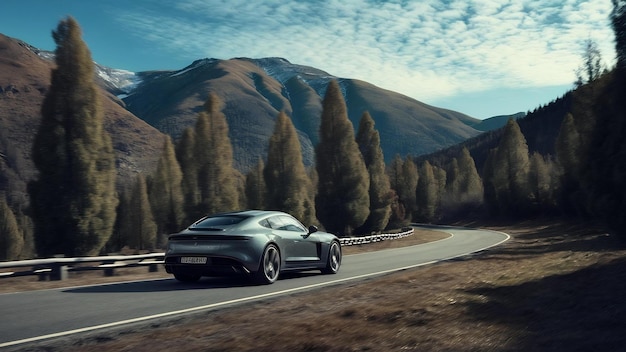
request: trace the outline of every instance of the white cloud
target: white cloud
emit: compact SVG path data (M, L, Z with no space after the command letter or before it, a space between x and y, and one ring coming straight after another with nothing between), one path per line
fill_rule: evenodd
M338 76L365 80L385 88L398 91L421 100L431 100L452 95L501 87L510 88L550 86L568 84L574 81L574 69L581 63L581 43L589 37L599 44L606 62L613 63L612 35L608 20L611 7L609 0L533 0L513 1L491 0L374 1L364 0L300 1L266 0L259 1L237 0L208 1L202 0L183 0L174 2L164 2L168 9L158 12L130 10L119 19L137 36L143 37L175 55L216 58L281 56L295 63L317 67Z

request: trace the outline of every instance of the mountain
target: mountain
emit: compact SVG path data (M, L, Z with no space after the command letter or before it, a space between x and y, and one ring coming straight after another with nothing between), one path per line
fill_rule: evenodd
M293 64L283 58L267 58L259 59L237 58L228 60L210 59L198 60L178 71L154 71L137 73L139 83L120 96L128 110L165 133L178 137L186 127L192 126L210 91L215 92L225 103L224 112L228 120L235 158L235 165L243 171L265 156L268 140L273 131L274 120L281 110L291 117L294 125L300 134L305 163L310 166L314 159L313 150L317 142L323 95L329 81L334 79L339 82L347 104L349 117L356 129L364 111L369 111L381 136L381 143L387 162L397 155L421 155L458 143L481 133L472 125L478 125L480 121L461 113L428 105L398 93L383 89L363 81L336 77L326 72L311 67Z
M118 189L128 187L137 172L150 173L155 169L165 134L178 138L184 129L194 125L197 116L210 92L215 92L225 103L224 112L228 120L236 167L244 172L266 154L268 141L273 131L275 118L282 109L291 117L300 137L305 164L312 166L325 89L330 80L338 80L345 98L350 118L356 129L363 112L369 111L381 136L381 143L387 162L397 154L419 156L453 145L480 134L481 121L461 113L428 105L398 93L358 80L337 77L316 68L294 64L282 58L266 58L260 59L236 58L227 60L201 59L180 70L133 72L96 65L96 80L100 87L105 116L105 127L112 134L118 170ZM39 123L41 104L48 89L54 54L0 34L0 172L0 187L12 200L27 199L26 183L37 174L30 158L30 148Z
M40 108L49 86L51 70L54 65L49 58L50 53L42 52L23 42L0 34L0 192L4 191L12 203L26 204L26 183L37 174L30 156L32 143L40 122ZM164 142L164 134L123 108L123 102L109 92L110 87L101 88L101 100L105 114L105 127L112 137L114 146L118 173L118 188L128 187L138 172L154 170Z

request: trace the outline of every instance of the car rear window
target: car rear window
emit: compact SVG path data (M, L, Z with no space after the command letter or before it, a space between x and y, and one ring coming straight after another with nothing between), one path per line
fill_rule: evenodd
M203 228L212 227L219 227L228 226L240 223L248 217L243 216L231 215L226 216L222 216L208 217L197 222L192 225L192 227L199 227Z

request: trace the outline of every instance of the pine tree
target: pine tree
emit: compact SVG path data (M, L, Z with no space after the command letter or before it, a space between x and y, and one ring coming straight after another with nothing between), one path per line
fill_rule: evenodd
M30 182L29 188L38 254L44 256L61 253L70 256L98 254L112 233L115 220L115 209L117 202L115 187L115 158L111 140L103 125L104 121L103 110L100 104L98 88L94 81L94 66L89 50L81 38L81 31L77 22L70 17L60 22L53 36L57 46L55 53L56 66L52 71L51 85L42 105L42 120L33 145L32 158L39 173L36 180Z
M184 222L182 179L182 172L179 164L176 158L174 147L170 137L166 136L163 150L158 162L156 171L149 188L150 189L149 196L151 206L157 226L157 232L160 236L179 231Z
M361 226L357 232L366 234L372 232L378 232L386 228L391 214L392 195L389 178L386 172L383 152L380 146L380 137L378 131L375 130L375 122L367 111L364 112L360 121L356 139L358 145L365 162L369 174L370 182L369 194L370 200L370 214L365 223Z
M152 250L156 248L157 242L157 226L155 222L148 198L146 181L143 175L139 174L133 187L130 202L130 213L134 215L130 219L131 226L129 236L129 244L132 248L140 250Z
M4 196L0 192L0 260L4 261L8 261L20 259L20 255L24 245L24 239L22 233L19 228L17 220L13 211L8 205Z
M540 154L538 152L534 152L530 157L529 176L529 182L532 193L534 208L541 212L547 212L555 208L554 190L557 186L553 178L554 173L552 170L551 163Z
M626 67L626 1L622 0L612 0L613 8L610 16L611 22L615 37L615 44L617 60L617 70L624 70Z
M134 216L132 212L131 200L132 186L131 189L121 191L119 198L119 203L116 212L117 212L116 221L113 233L106 245L106 249L108 253L116 252L120 252L123 248L131 243L130 237L132 237L133 225L132 223Z
M202 215L198 210L199 199L198 182L198 176L197 172L198 168L194 153L195 149L195 133L193 128L185 128L176 148L176 156L182 171L183 178L182 181L182 187L184 203L183 207L184 213L183 224L189 224L198 219Z
M458 157L453 159L448 169L446 187L444 193L445 195L442 200L442 206L449 212L467 211L469 207L476 207L483 203L483 183L477 170L474 161L466 147L463 147Z
M418 174L420 175L417 183L416 192L417 213L416 216L417 220L426 222L430 222L434 220L437 207L438 191L439 186L435 174L433 167L428 161L424 161L420 166Z
M274 131L269 141L267 161L263 173L266 184L267 194L267 205L268 209L280 210L289 213L301 221L308 224L312 223L315 217L313 212L308 207L312 206L312 202L309 198L310 181L307 175L303 162L301 149L296 130L291 120L284 112L280 112L276 120Z
M222 113L223 103L216 94L210 93L204 106L205 110L199 113L195 128L194 154L197 167L197 183L200 200L196 215L200 216L220 212L238 210L240 195L237 187L236 174L233 165L233 154L232 147L228 133L228 126L225 115Z
M504 129L504 133L496 150L494 165L498 165L495 169L493 180L499 207L510 214L519 214L524 212L530 204L532 192L529 186L529 167L530 167L528 146L518 124L513 119L509 119Z
M263 175L263 171L265 167L263 160L259 159L258 163L247 173L245 190L247 201L247 205L249 209L266 209L265 203L267 192L265 180Z
M411 158L408 156L404 160L400 155L396 155L389 165L388 174L390 182L390 186L393 191L392 212L394 218L389 220L397 227L400 225L404 226L410 222L417 208L415 194L418 178L417 168Z
M320 141L316 147L316 165L318 176L318 192L315 202L318 217L327 230L343 236L351 234L354 229L362 225L369 215L369 179L366 167L354 137L354 129L348 117L347 108L337 81L333 80L328 85L323 101L323 109L320 127Z
M417 219L417 210L418 208L416 194L416 190L419 178L418 168L417 167L410 156L406 156L402 165L402 183L397 191L401 201L403 203L409 220Z

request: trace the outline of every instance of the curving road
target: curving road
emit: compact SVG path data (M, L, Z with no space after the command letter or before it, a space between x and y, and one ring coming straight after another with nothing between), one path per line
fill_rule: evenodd
M165 279L56 289L6 294L0 294L0 348L18 345L41 340L132 323L215 308L333 285L433 263L473 253L500 244L510 237L506 234L492 231L452 227L414 226L420 228L449 232L451 236L443 240L415 246L344 256L340 272L335 275L323 275L312 272L281 277L275 284L263 286L249 286L239 280L219 278L206 278L194 284L182 284L172 279Z

